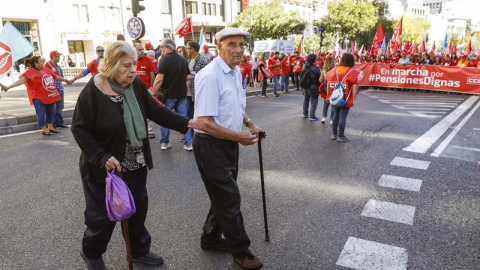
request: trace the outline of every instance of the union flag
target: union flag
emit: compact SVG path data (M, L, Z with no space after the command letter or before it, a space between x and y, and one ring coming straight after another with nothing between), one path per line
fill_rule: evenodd
M192 25L191 17L188 17L180 22L180 23L175 29L175 34L177 35L181 38L188 34L193 32Z

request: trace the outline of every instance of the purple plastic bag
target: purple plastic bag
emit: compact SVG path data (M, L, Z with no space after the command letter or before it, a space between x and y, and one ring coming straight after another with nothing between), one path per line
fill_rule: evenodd
M106 186L106 201L107 215L111 221L121 222L121 221L129 218L132 214L136 212L135 204L133 198L129 189L125 182L118 176L114 173L115 169L110 172L107 169Z

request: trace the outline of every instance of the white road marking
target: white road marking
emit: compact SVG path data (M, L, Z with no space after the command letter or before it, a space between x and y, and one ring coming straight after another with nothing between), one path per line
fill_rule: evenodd
M414 115L419 117L430 118L437 118L442 116L440 115L427 115L427 114L415 111L406 111ZM430 112L433 113L435 112ZM442 112L437 112L440 113Z
M415 212L415 208L414 206L398 204L370 199L365 206L360 216L362 216L380 219L395 222L411 225L413 225L413 223Z
M473 128L473 130L480 131L480 128Z
M476 152L480 152L480 148L465 147L463 146L456 145L452 145L452 147L460 149L465 150Z
M407 270L408 254L406 249L371 241L361 239L353 237L349 237L338 259L336 264L342 266L354 269L383 270Z
M399 157L395 157L390 164L391 165L405 167L425 170L429 168L430 162L428 161L418 160L406 158Z
M422 180L389 175L382 175L378 183L379 186L405 190L419 192L422 184Z
M402 150L419 153L426 153L427 150L431 148L434 143L443 135L458 118L462 116L464 112L468 110L478 99L478 96L472 96L459 106L452 112L419 138L417 139L407 147Z
M2 138L12 137L28 134L34 133L41 132L41 130L36 130L32 131L29 131L18 133L9 134L0 136L0 140Z
M379 102L390 104L401 104L424 105L428 105L432 106L441 105L455 105L459 103L457 102L450 102L444 101L440 102L426 101L388 101L384 100Z
M480 103L477 103L477 104L462 120L453 130L432 153L431 156L439 157L441 154L452 140L465 124L472 116L478 109L480 107Z

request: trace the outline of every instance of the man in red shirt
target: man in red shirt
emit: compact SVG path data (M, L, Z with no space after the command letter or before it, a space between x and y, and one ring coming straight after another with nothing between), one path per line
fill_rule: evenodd
M141 43L136 43L134 46L137 52L138 61L137 62L137 75L142 82L143 82L151 95L151 89L152 89L155 76L154 73L156 68L153 64L152 60L148 57L144 57L144 49ZM155 133L154 135L152 123L149 119L148 122L148 134L149 138L155 138Z
M103 46L97 46L96 49L96 51L98 58L94 60L87 64L87 67L82 73L75 75L74 80L75 81L89 74L89 73L93 76L98 73L98 68L100 60L103 59L105 50Z
M293 68L293 72L295 76L295 79L296 91L299 91L299 83L300 79L299 76L300 73L303 69L304 62L304 58L299 56L299 52L295 50L294 55L295 57L293 62L292 64Z
M273 77L273 93L277 98L279 95L277 91L281 71L281 67L280 60L278 59L279 55L279 52L275 52L273 57L272 57L268 60L268 64L270 71L274 76Z
M280 62L281 66L281 70L280 74L281 80L281 91L286 94L286 93L290 93L288 90L289 80L289 76L290 68L288 62L287 56L283 55L285 54L280 54L280 58L278 58L282 61Z

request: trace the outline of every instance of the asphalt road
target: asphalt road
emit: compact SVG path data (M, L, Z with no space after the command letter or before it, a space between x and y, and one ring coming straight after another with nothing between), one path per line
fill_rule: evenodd
M263 260L265 269L363 269L480 269L480 194L479 181L480 169L475 166L479 159L480 113L473 110L478 100L423 154L403 150L461 106L470 96L414 92L393 92L363 91L348 117L346 135L351 141L347 143L331 141L330 123L323 124L302 118L302 96L300 92L275 98L248 97L247 112L254 122L267 132L267 139L262 143L271 242L264 242L262 206L257 146L241 147L240 170L238 182L242 196L242 209L253 252ZM63 129L61 134L42 136L38 133L0 138L0 269L85 269L80 255L82 234L85 228L83 221L84 201L78 168L79 149L68 129ZM192 154L182 149L181 135L175 132L171 134L172 149L161 151L156 128L157 138L152 140L154 167L148 175L149 211L146 225L152 236L152 251L158 252L165 260L165 265L158 268L135 266L135 269L239 269L228 254L202 251L199 245L200 232L210 204ZM104 259L109 269L126 269L124 241L117 226ZM384 175L420 180L416 191L382 186L378 183ZM410 108L408 100L430 100L436 98L451 104L439 113L423 108ZM467 119L439 157L430 155L463 119ZM425 170L392 165L392 160L400 158L415 159L412 166L430 162ZM378 209L381 202L387 202L399 207ZM360 248L350 245L359 240L364 241ZM316 111L319 116L322 107L321 103Z

